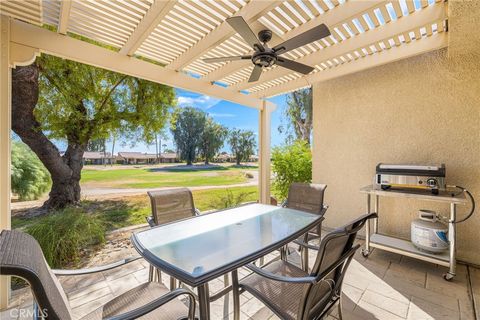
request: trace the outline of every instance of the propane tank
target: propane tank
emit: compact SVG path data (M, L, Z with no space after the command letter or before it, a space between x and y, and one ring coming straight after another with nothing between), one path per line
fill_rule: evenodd
M445 224L439 221L435 211L427 210L419 210L419 218L412 221L411 226L411 242L418 248L425 251L433 253L440 253L448 249L449 245L447 236L448 228Z

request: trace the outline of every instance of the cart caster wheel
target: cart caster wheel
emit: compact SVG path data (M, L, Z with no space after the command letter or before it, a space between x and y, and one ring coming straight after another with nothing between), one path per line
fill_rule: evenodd
M449 273L447 273L443 275L443 278L447 281L451 281L454 277L455 276Z
M361 252L363 257L365 257L365 258L369 256L370 252L368 250L364 249L362 249Z

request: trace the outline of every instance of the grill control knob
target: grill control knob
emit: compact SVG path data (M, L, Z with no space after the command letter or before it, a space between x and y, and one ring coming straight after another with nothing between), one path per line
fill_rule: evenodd
M437 187L438 183L436 179L431 178L427 180L427 185L431 187Z

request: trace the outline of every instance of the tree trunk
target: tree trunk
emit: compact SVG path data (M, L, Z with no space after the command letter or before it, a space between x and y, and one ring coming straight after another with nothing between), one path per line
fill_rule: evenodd
M114 159L115 159L114 155L115 143L115 135L113 135L112 149L111 156L112 157L110 161L111 166L113 166Z
M84 152L84 147L80 146L73 146L69 145L63 159L67 164L70 169L67 174L52 174L52 187L49 195L49 199L44 203L44 207L49 208L62 208L68 205L77 203L80 199L81 187L80 188L81 171L83 167L83 163L82 160Z
M82 160L84 151L86 147L70 143L64 156L62 157L58 149L45 135L41 130L41 126L34 116L34 110L38 100L39 88L38 84L39 70L37 64L24 67L18 67L12 70L12 129L21 139L24 143L28 145L41 161L49 172L52 179L52 188L48 199L44 204L44 209L62 208L70 204L74 204L80 200L80 185L79 185L81 170L83 165Z
M239 165L237 166L241 165L241 158L237 156L236 159L236 165Z

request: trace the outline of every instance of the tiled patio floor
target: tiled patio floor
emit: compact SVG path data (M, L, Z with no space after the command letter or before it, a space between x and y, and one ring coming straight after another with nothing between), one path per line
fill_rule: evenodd
M443 281L442 274L447 270L445 268L411 259L407 257L375 250L367 260L358 252L349 269L343 286L344 300L344 319L383 319L388 320L405 319L420 320L424 319L451 320L455 319L474 320L474 298L480 302L480 270L462 265L458 265L458 276L451 282ZM61 281L68 295L75 316L80 317L109 300L142 282L147 281L148 265L145 261L137 261L122 268L101 274L66 278ZM242 294L241 303L242 319L279 319L250 294ZM232 299L229 295L212 303L211 308L212 319L232 319ZM13 298L13 305L26 307L32 304L29 295L16 293ZM223 279L216 279L209 284L212 292L223 288ZM0 314L2 320L13 318L7 309ZM112 254L117 257L120 253L127 255L126 251L133 252L128 248ZM336 308L328 318L332 320L336 319L337 313ZM240 270L240 276L247 275L247 270ZM163 280L168 287L168 276L164 275ZM311 264L314 259L312 251Z

